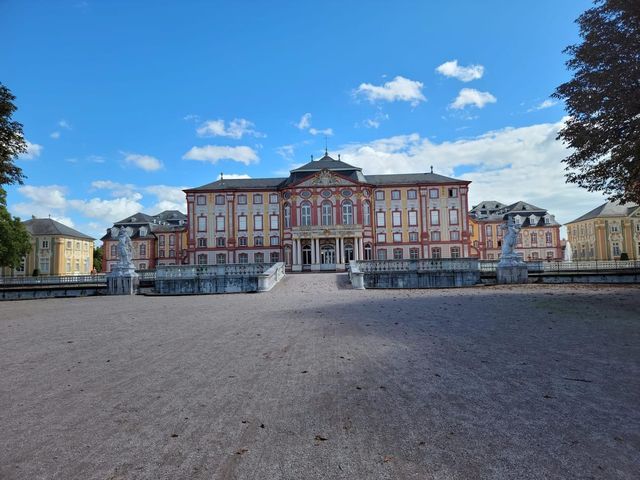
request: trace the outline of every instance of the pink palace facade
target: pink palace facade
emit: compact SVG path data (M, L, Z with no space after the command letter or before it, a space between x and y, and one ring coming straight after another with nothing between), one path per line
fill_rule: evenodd
M187 259L192 264L251 263L284 261L291 271L342 270L350 260L442 258L468 257L470 240L468 217L468 181L459 180L432 173L364 175L361 169L326 155L322 158L292 170L287 178L223 179L196 188L186 189L188 226Z

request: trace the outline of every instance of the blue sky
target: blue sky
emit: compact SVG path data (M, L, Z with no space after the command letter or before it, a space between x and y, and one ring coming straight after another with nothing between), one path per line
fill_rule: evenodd
M364 168L365 174L426 171L432 164L436 172L472 180L471 202L492 198L507 203L523 200L548 208L562 222L570 221L603 201L601 196L564 184L560 162L567 150L554 138L565 114L563 107L548 98L558 84L569 78L562 49L579 40L574 20L592 2L431 1L303 2L107 1L5 1L0 4L0 24L11 47L0 52L1 80L18 97L16 119L23 123L31 153L18 161L28 178L25 186L9 188L9 210L22 217L50 215L88 234L100 236L112 222L140 210L153 214L165 208L184 208L182 189L214 181L219 175L284 176L293 167L323 153L326 139L330 153Z

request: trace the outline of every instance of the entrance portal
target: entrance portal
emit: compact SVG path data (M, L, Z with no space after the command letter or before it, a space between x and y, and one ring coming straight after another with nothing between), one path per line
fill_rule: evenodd
M328 270L336 268L335 261L335 248L331 245L325 245L321 247L321 270Z

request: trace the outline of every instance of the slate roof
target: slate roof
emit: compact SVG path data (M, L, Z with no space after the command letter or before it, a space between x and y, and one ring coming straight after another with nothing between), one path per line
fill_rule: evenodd
M618 202L606 202L578 218L568 223L573 223L596 218L603 217L625 217L631 215L639 206L631 203L622 205Z
M68 237L90 240L94 240L94 238L80 232L54 220L49 218L43 218L41 219L35 218L22 222L30 234L35 235L51 235L53 236L58 235Z
M251 189L275 189L287 180L287 178L251 178L249 179L222 179L202 186L184 190L186 192L200 191L217 190Z
M114 223L114 225L127 224L125 225L136 224L140 224L153 223L153 217L142 212L138 212L124 219Z
M438 184L461 183L471 183L468 181L456 179L433 173L409 173L407 174L397 174L375 175L366 175L366 181L374 185L389 185L398 184L421 183Z
M487 221L502 222L505 217L512 217L519 214L523 219L521 224L523 227L536 226L558 226L560 225L550 213L545 209L523 201L518 201L509 205L506 205L494 200L480 202L470 210L471 217L481 221ZM531 224L530 218L533 213L537 219L535 224ZM550 223L544 223L544 218L547 213L550 217ZM486 210L486 213L481 213L482 210Z
M506 205L500 202L493 200L485 200L487 201L482 201L475 206L470 209L470 213L474 213L479 214L481 210L486 210L486 213L482 215L490 214L499 209L506 207Z
M326 169L334 171L339 171L344 170L349 171L354 170L359 171L363 170L360 168L335 159L326 154L318 160L313 160L306 164L291 171L291 173L302 172L314 172Z

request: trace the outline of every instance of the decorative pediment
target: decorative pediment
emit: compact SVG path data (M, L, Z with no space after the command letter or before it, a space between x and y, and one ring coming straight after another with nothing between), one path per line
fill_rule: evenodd
M303 187L332 186L356 185L355 183L327 169L323 169L311 177L306 179L296 186Z

